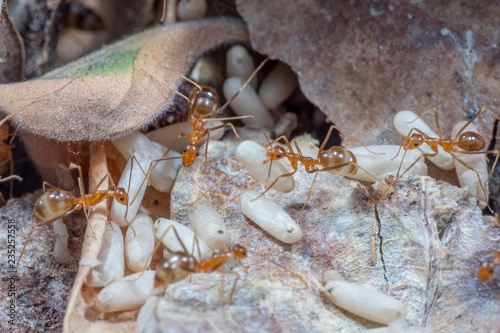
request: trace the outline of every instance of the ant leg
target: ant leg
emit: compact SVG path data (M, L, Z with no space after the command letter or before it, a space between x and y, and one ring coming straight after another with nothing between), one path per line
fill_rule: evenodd
M174 233L179 243L183 249L183 250L185 253L189 253L187 250L187 249L182 240L178 234L178 233L173 225L170 225L161 236L160 238L159 236L160 241L158 245L155 248L153 252L153 253L157 251L158 246L162 244L161 240L165 237L169 230L173 230Z
M43 185L42 183L43 188L43 192L45 195L46 191L46 186L49 186L51 188L55 188L57 187L53 185L46 181L43 181Z
M148 186L150 185L149 180L149 175L152 170L152 163L150 164L147 172L143 169L135 156L132 156L131 159L132 159L130 171L129 176L129 184L127 189L127 193L129 193L130 189L131 180L133 165L134 161L144 175L145 177L142 182L140 187L138 188L142 188L142 187L147 178L148 182ZM130 203L131 205L137 198L137 196L139 192L137 192L134 196L134 197Z
M319 158L320 154L323 150L326 144L326 143L330 137L333 130L335 126L331 125L329 129L327 134L321 145L319 149L317 158Z
M183 137L188 137L188 135L181 133L174 141L170 147L167 150L160 159L154 160L153 162L155 162L153 166L153 163L149 167L147 175L148 181L149 183L149 175L159 162L168 158L165 158L172 149L177 142L179 140Z
M298 278L303 283L305 287L299 290L304 290L308 289L308 284L300 274L294 272L285 266L272 259L268 258L268 260L277 266L283 269L292 275Z
M95 239L97 239L89 218L88 211L88 207L85 199L85 191L83 181L83 176L82 171L80 166L72 163L69 167L69 169L78 169L79 174L78 181L79 188L82 201L83 210L86 217L87 223L87 224L93 235ZM99 187L103 180L101 180L98 185L99 185Z
M455 154L451 153L450 154L454 159L467 168L472 171L477 175L478 181L480 185L483 192L484 196L487 206L491 213L495 213L494 212L489 205L488 200L489 195L489 191L490 190L486 189L485 184L489 181L489 177L483 185L483 183L478 172L464 161L456 156ZM456 151L456 153L465 154L486 154L489 152L466 152ZM498 156L497 154L497 158L498 160Z
M295 145L297 153L300 157L302 157L304 156L301 151L299 146L295 139L292 139L290 143L287 142L288 147L290 151L290 153L294 153L292 149L291 148L291 143L293 143Z
M286 136L284 135L281 136L269 142L263 147L266 147L273 146L271 145L281 140L282 139L287 140Z
M280 178L286 177L290 177L294 175L297 172L298 168L297 168L292 172L287 174L283 174L279 175L267 189L257 197L251 200L252 202L259 199L261 197L275 185Z
M365 145L363 143L356 139L356 137L363 135L372 131L380 127L380 125L369 129L361 133L355 135L351 135L346 132L339 127L335 126L336 125L332 125L330 126L336 129L343 135L348 137L348 139L343 143L348 143L351 139L356 142L358 143L366 149L369 153L380 155L380 153L376 153L372 151Z
M48 221L43 222L36 225L31 231L23 247L19 257L16 265L15 272L17 273L18 268L20 261L29 242L35 231L43 226L50 224L59 219L61 219L71 214L76 210L77 210L78 205L77 205L63 215L59 216Z
M194 84L200 91L202 89L198 84L187 77L178 72L172 68L167 66L161 65L160 64L161 67L169 70L174 72L180 76L182 78L190 83ZM158 80L149 73L148 72L141 68L140 69L141 71L152 80L156 82L159 86L163 86ZM183 98L189 103L189 98L175 89L171 88L169 89L175 92L175 93Z
M500 120L500 117L494 113L490 110L486 108L482 108L469 120L464 124L464 125L457 133L455 140L457 140L460 135L467 127L472 122L483 112L486 111L499 120Z
M309 189L308 194L306 200L303 205L299 213L297 220L297 224L300 224L300 219L301 215L307 204L311 194L312 190L313 187L317 178L318 174L317 170L314 171L315 172L316 172L315 176L311 185ZM308 172L308 173L312 173L312 172Z
M496 150L494 151L487 151L486 154L494 154L496 155L495 160L491 169L490 174L486 182L488 182L491 177L493 173L497 163L499 159L500 153L500 151Z
M14 161L12 158L12 153L11 151L10 163L10 174L8 178L9 178L10 182L9 182L10 187L9 192L9 199L13 197L14 195L14 180L12 177L14 174Z
M204 191L200 197L188 205L188 207L190 207L192 206L200 200L201 200L202 196L206 198L206 194L211 191L214 187L220 184L223 179L228 176L228 174L220 170L224 175L218 179L216 183L211 186L210 187L208 190ZM210 164L209 167L211 167Z
M214 270L224 275L227 274L232 274L236 276L236 278L233 284L228 301L229 304L233 303L232 302L232 298L236 288L237 282L239 281L240 277L240 276L238 273L230 271L226 271L221 269L216 269ZM224 279L223 278L222 283L224 283Z
M439 138L442 139L441 131L440 127L437 113L437 109L434 107L429 110L425 111L412 121L410 122L406 122L409 124L414 122L418 119L421 118L427 114L431 112L434 112L435 116L435 120L437 128Z
M270 58L270 56L267 56L265 60L263 60L250 76L240 89L219 109L218 114L220 114L223 110L227 108L232 101L238 96L251 81L257 74L262 68L265 64Z

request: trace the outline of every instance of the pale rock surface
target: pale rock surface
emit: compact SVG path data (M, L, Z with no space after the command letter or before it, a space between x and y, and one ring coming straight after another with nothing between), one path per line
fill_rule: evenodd
M494 282L479 284L476 278L478 263L473 256L477 252L500 247L500 230L497 219L482 216L473 198L468 197L466 191L427 177L411 177L396 184L394 191L384 183L376 183L371 191L357 182L324 172L319 174L308 204L300 219L304 238L292 246L277 241L242 215L238 207L238 194L248 190L264 191L264 187L251 177L233 157L237 142L212 142L209 147L209 167L201 163L181 169L171 197L171 218L187 225L188 205L220 180L219 184L205 194L206 199L221 213L229 234L229 245L238 243L248 247L250 257L242 262L250 267L245 269L235 263L230 263L225 267L241 275L230 306L228 300L235 274L226 274L223 293L219 292L222 277L220 273L193 274L191 282L187 279L169 286L165 297L156 308L156 319L165 330L204 328L209 331L232 328L256 332L273 331L340 331L349 332L380 326L349 313L328 302L323 291L323 274L332 268L336 269L344 279L387 294L403 302L408 308L407 322L412 326L433 325L438 332L493 330L500 326L500 307L496 300L499 294ZM314 175L307 175L301 166L295 177L296 187L292 192L284 194L271 190L266 194L284 208L295 219L305 199ZM370 266L370 228L376 226L376 255L374 267ZM304 154L315 155L311 145L302 140L300 144ZM297 274L309 284L306 289ZM223 170L230 175L221 180Z

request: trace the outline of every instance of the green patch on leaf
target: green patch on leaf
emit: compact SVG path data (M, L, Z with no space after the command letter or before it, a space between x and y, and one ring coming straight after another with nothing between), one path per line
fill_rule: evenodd
M129 72L133 70L133 64L139 50L137 49L133 49L131 50L126 50L115 53L107 57L103 57L85 67L77 69L71 76L88 76L105 75L103 76L122 74Z

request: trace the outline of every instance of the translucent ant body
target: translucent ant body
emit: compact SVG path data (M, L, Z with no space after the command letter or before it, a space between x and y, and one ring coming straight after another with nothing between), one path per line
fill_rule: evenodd
M190 141L182 151L182 162L183 166L188 167L194 163L199 154L199 150L198 145L203 137L207 136L205 152L205 163L207 159L208 145L210 137L210 132L221 128L230 126L238 139L241 139L232 123L226 123L222 125L210 128L205 128L206 122L214 120L230 120L253 118L253 116L241 116L226 118L219 118L215 119L244 89L269 59L268 56L255 70L242 87L220 108L218 108L219 97L213 88L198 85L196 82L182 75L180 76L195 86L187 97L178 92L180 96L187 100L188 104L188 120L194 132L187 134L181 133L167 150L161 159L157 160L155 164L151 166L152 170L159 162L165 158L172 148L180 138L185 137ZM164 67L170 70L170 67Z
M83 186L80 182L80 189L82 193L82 197L74 197L71 192L55 187L44 181L43 184L43 193L36 201L34 207L34 215L36 222L36 226L32 229L20 254L16 268L16 273L21 258L34 232L41 227L72 214L74 211L84 209L86 215L88 219L86 210L88 206L94 206L109 198L113 198L122 205L127 205L128 201L128 195L124 188L117 188L110 190L97 190L106 179L111 179L109 173L101 180L89 194L83 194ZM83 179L81 168L77 166L75 167L79 169L80 179ZM53 186L46 191L46 185Z
M478 268L477 278L479 282L485 282L490 279L493 275L495 266L499 264L500 264L500 250L492 250L487 252L487 254L492 254L493 252L494 256L489 258L481 263L479 269Z
M284 135L265 145L267 149L267 160L263 162L265 163L286 158L290 161L293 171L287 174L283 174L277 177L269 187L254 200L256 200L262 196L273 187L280 178L293 176L298 170L298 164L300 163L304 166L306 173L317 173L308 192L308 196L301 210L303 211L311 194L312 188L319 172L327 171L333 174L342 175L354 175L359 168L363 169L367 174L372 175L366 170L365 170L358 165L355 155L350 151L340 146L334 146L327 150L323 150L326 144L331 135L333 129L336 129L345 135L349 137L348 142L351 138L361 144L358 140L353 137L347 135L340 129L336 126L332 125L327 134L320 147L316 158L309 157L302 154L298 145L294 138L290 142ZM282 139L286 142L288 153L283 147L277 146L273 147L272 144ZM297 150L295 153L290 143L294 143ZM371 151L365 146L368 151Z
M500 155L500 151L483 151L486 146L484 138L478 133L470 131L464 132L468 125L474 121L482 112L487 111L500 121L500 117L489 110L484 108L480 109L457 133L454 139L443 139L442 137L436 108L433 108L423 113L410 123L415 121L430 112L434 112L438 134L439 138L432 138L417 128L412 128L409 132L399 149L397 154L394 158L398 156L402 147L405 151L418 148L425 143L432 149L434 153L428 154L424 153L416 160L400 175L400 172L404 157L401 162L395 180L399 179L419 161L423 157L432 157L437 155L439 146L446 152L450 154L454 159L467 168L473 171L476 175L486 198L488 192L485 186L492 174L498 161ZM487 181L483 184L477 171L456 155L457 154L495 154L496 157ZM488 208L491 209L488 204Z
M232 296L235 290L237 282L239 279L239 273L221 270L221 266L228 262L231 258L235 259L244 267L240 260L247 258L247 250L244 246L236 244L231 250L221 252L214 254L212 258L198 260L191 254L187 250L175 228L171 226L165 231L164 236L169 230L173 230L175 235L183 249L183 251L169 253L168 257L159 261L156 267L155 282L155 287L165 287L169 284L184 279L192 273L206 273L219 272L225 274L232 274L236 275L236 279L233 285L230 295L229 302L231 302ZM198 243L196 237L193 246L193 252ZM201 258L201 254L198 246L198 257Z

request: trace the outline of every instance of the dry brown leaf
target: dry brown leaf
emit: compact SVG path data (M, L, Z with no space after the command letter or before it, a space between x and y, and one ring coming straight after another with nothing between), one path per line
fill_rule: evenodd
M174 91L181 80L178 74L164 67L168 66L179 72L185 71L201 53L222 43L237 41L243 41L248 38L246 29L241 21L229 19L211 19L194 22L177 24L144 32L133 36L87 56L78 61L56 70L37 80L13 85L0 85L0 109L9 114L16 113L15 119L22 129L33 134L60 141L96 141L116 138L155 119L174 98Z
M500 115L500 104L497 98L500 94L500 86L497 81L500 74L498 41L500 37L500 5L495 2L480 5L464 2L414 1L410 2L378 1L330 1L318 0L244 1L238 0L236 6L248 25L252 44L257 51L267 54L275 52L276 57L290 65L298 75L301 88L310 101L318 105L331 120L349 133L354 133L378 125L392 126L393 115L398 111L407 109L420 113L436 106L441 112L443 135L448 138L455 123L470 117L481 107L488 107ZM478 127L487 140L491 139L492 115L486 115L477 120ZM393 142L393 133L381 132L383 134L363 137L363 142L370 144ZM429 116L429 123L434 121Z
M24 66L25 58L24 45L11 17L9 15L7 8L7 0L1 0L0 3L0 83L8 83L22 81L24 78Z

